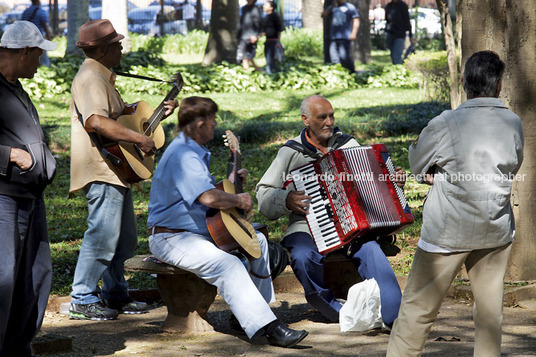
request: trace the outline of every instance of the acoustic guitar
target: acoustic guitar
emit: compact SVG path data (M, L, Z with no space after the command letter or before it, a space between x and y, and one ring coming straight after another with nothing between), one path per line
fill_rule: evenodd
M220 248L227 252L238 250L242 253L249 259L258 259L261 255L261 250L254 227L250 219L243 210L234 208L224 210L208 209L206 216L206 220L209 231L213 239ZM234 173L234 183L226 179L219 183L216 187L225 192L234 194L243 192L243 183L237 173L241 166L241 155L238 140L231 131L227 131L224 136L226 144L230 149L230 158L228 168L229 173Z
M160 123L164 116L166 111L164 102L175 99L182 88L183 84L183 80L180 73L176 73L173 77L173 87L156 109L153 111L149 104L143 101L132 104L126 107L122 114L117 120L118 123L128 128L151 138L155 143L157 149L161 148L165 142L165 134ZM126 182L135 183L150 178L154 170L154 155L149 155L143 152L136 144L128 142L109 142L102 144L109 152L121 159L121 165L115 167L118 173Z

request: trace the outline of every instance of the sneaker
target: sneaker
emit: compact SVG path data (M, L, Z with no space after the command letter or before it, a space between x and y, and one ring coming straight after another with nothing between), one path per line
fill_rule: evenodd
M129 297L121 301L104 300L106 305L110 308L116 310L120 313L129 314L142 314L148 312L148 304L144 302L140 302L136 301Z
M89 304L77 304L71 303L69 311L69 318L71 319L84 320L103 321L115 319L118 315L118 310L107 308L102 301L98 302Z

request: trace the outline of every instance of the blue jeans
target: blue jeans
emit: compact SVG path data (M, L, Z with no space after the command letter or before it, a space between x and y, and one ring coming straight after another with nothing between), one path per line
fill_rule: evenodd
M238 257L227 253L217 247L210 237L189 232L181 233L162 233L151 235L149 239L150 250L159 260L196 274L200 278L217 287L220 294L227 303L249 338L253 338L263 333L263 327L277 319L267 304L276 301L271 278L261 279L249 275L246 269ZM257 231L257 237L261 247L261 257L250 262L251 270L261 276L270 276L268 245L265 237Z
M277 40L267 39L265 43L264 52L265 52L266 64L266 73L268 74L272 74L279 71L275 58L276 46L278 42Z
M355 73L355 66L351 50L351 41L349 40L338 39L334 40L332 38L329 50L331 62L336 64L339 63L345 68L347 68L351 73Z
M128 285L124 277L124 261L133 256L137 242L137 232L131 190L126 188L98 182L94 182L85 188L86 196L88 203L88 228L84 236L75 271L71 301L76 304L87 304L94 303L102 299L117 300L122 300L128 297ZM103 280L102 292L98 285L101 276Z
M391 59L393 64L402 64L403 62L402 55L405 45L405 38L396 38L391 35L392 34L386 33L386 44L390 51L390 53Z
M291 252L291 267L304 289L306 300L324 316L334 322L339 320L339 311L342 306L336 299L324 282L324 270L325 256L319 253L310 235L299 231L284 238L281 244ZM380 292L382 321L390 327L398 315L401 298L401 291L394 273L387 258L376 241L370 241L363 244L360 248L352 257L352 261L356 266L360 275L364 280L374 278L378 283Z
M2 265L0 263L0 356L31 356L30 342L40 327L43 319L48 300L51 285L52 269L46 219L45 205L43 199L18 198L0 195L0 240Z

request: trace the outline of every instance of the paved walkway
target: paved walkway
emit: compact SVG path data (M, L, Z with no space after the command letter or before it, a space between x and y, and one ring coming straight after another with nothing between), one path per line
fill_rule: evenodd
M329 323L306 303L301 291L283 286L276 287L278 301L273 306L275 314L293 328L309 330L310 335L293 350L269 346L264 337L250 343L245 335L232 331L227 324L231 313L224 301L218 296L209 313L209 319L216 331L196 336L186 336L162 332L159 327L167 313L165 306L156 307L144 315L122 315L115 321L98 322L70 320L56 311L47 312L42 329L45 333L71 337L73 344L72 352L47 354L47 356L74 357L97 356L148 356L152 357L187 356L384 356L389 334L384 331L377 331L341 333L338 324ZM446 298L426 344L423 356L472 356L474 333L471 315L472 305L463 291L451 295L459 298ZM513 307L504 307L503 356L536 356L536 299L518 301ZM515 291L509 291L510 296L523 298L534 296L536 285Z

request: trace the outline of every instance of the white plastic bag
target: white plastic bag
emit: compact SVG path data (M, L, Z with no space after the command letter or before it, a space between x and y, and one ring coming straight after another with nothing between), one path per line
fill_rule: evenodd
M339 320L341 332L354 331L365 331L377 328L382 327L380 292L379 287L375 279L368 279L352 286L349 290L347 300L339 312Z

